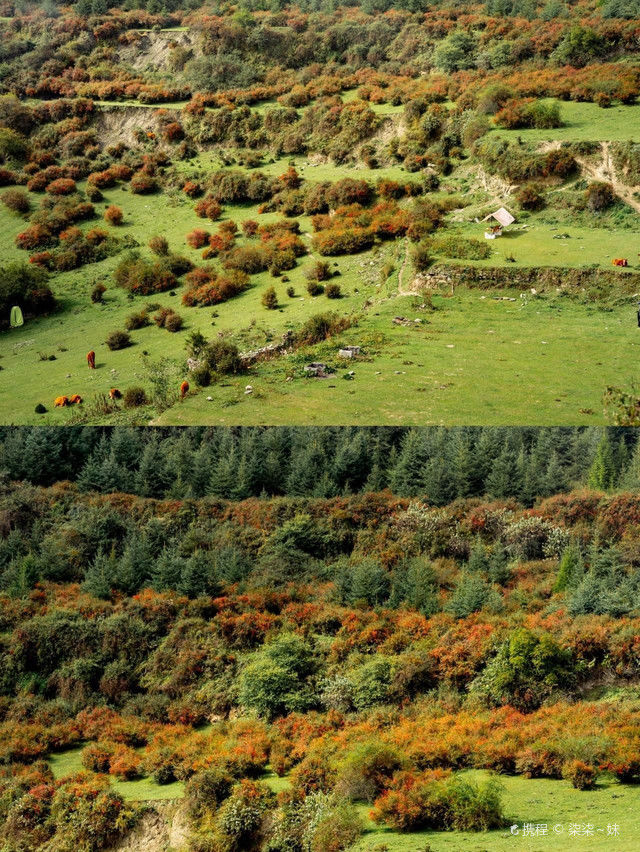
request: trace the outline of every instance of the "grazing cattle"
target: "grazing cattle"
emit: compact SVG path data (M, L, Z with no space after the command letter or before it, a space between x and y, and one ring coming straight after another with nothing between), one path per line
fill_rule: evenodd
M95 369L95 352L92 350L87 353L87 362L89 369Z
M69 400L69 404L73 405L74 404L82 404L83 400L81 396L79 394L75 394L71 396Z
M112 388L109 392L109 398L112 400L117 400L121 398L122 397L122 393L116 388Z
M180 395L181 399L184 399L189 390L189 384L186 380L181 383L180 388Z
M55 399L54 403L54 407L65 407L69 405L69 398L66 396L60 396Z
M622 267L626 267L628 266L628 262L627 258L616 258L612 260L612 262L614 266Z

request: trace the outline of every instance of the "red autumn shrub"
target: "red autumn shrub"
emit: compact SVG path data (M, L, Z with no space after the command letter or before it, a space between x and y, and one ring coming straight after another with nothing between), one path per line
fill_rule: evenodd
M222 210L220 203L212 197L208 196L196 203L194 210L200 218L208 218L213 221L220 217Z
M88 744L82 751L81 759L84 767L94 772L101 773L108 773L110 768L110 763L115 751L115 746L111 743L102 741Z
M28 190L32 192L43 192L49 182L47 177L44 172L38 172L30 178L26 185Z
M195 198L199 196L202 192L202 188L200 184L196 182L192 181L187 181L183 186L182 190L187 196L191 198Z
M73 193L76 189L75 181L69 178L60 178L53 181L46 186L46 192L52 195L68 195Z
M132 193L139 194L149 194L155 192L158 188L158 184L154 177L148 175L143 172L139 171L132 176L130 185Z
M40 266L46 269L51 269L53 265L53 257L52 252L46 251L36 253L29 258L29 262L36 265Z
M201 229L195 229L186 235L186 241L189 246L195 249L199 249L206 245L210 237L208 232Z
M109 170L114 177L119 180L124 181L129 181L133 174L133 169L127 165L122 163L116 163L111 166Z
M99 189L112 188L116 183L116 176L114 170L110 168L103 171L90 173L87 179L87 183Z
M109 234L104 229L95 227L97 228L92 228L85 233L85 239L90 243L94 245L99 245L104 242L109 238Z
M118 745L114 749L109 759L109 774L116 777L119 781L129 781L139 776L141 772L142 758L130 747L122 745Z
M109 205L105 211L104 216L105 221L112 225L117 226L122 224L124 216L121 208L115 205Z
M15 173L8 169L4 167L0 167L0 186L8 186L16 183L16 177Z
M203 267L194 270L186 276L190 287L183 293L182 301L185 306L210 306L226 301L246 289L249 285L249 276L245 273L238 270L234 270L221 274Z
M18 248L28 250L39 248L51 245L55 243L55 239L50 230L43 225L31 225L16 236L15 241Z

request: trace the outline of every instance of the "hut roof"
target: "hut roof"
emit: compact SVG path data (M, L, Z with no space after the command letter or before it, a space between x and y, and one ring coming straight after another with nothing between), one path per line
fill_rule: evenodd
M486 221L493 218L497 220L501 226L505 227L511 224L515 221L515 218L506 208L502 207L494 212L489 214L482 221Z

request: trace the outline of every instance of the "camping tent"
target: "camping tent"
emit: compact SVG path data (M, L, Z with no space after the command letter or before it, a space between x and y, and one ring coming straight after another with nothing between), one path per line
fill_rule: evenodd
M485 232L485 238L492 239L502 234L502 229L510 225L515 221L515 218L506 208L502 207L497 210L487 215L482 221L485 222L492 219L496 220L497 224L492 226L490 231Z

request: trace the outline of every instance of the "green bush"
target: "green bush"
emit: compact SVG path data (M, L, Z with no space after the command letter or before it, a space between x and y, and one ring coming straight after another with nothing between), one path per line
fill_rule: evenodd
M278 300L276 292L274 287L272 285L266 289L261 298L261 302L264 307L270 310L274 310L278 308Z
M479 260L488 258L491 253L490 245L485 241L452 235L432 239L431 246L433 251L451 258L470 260Z
M129 331L140 329L150 324L147 310L143 309L128 316L125 321L125 328Z
M575 664L571 652L558 644L548 633L538 637L525 627L514 631L507 642L500 647L497 654L488 664L480 676L473 682L472 692L483 696L493 705L510 704L524 710L534 709L556 689L568 689L576 678Z
M237 346L229 341L221 340L216 340L207 344L202 351L202 355L207 365L212 372L223 374L229 374L238 373L243 370L243 363L239 356L239 350Z
M142 406L147 404L147 397L144 388L137 386L126 388L123 395L123 403L126 408L133 408Z
M131 336L127 331L119 330L113 330L106 338L105 342L110 351L114 351L126 348L132 344Z
M502 788L495 778L491 778L482 783L476 784L459 776L447 774L441 771L428 771L421 774L407 772L399 773L388 790L376 802L371 815L375 822L387 824L400 831L411 831L420 829L468 831L484 831L499 828L505 824L501 798Z
M239 690L240 703L247 708L254 709L261 715L271 718L277 715L308 709L313 701L306 681L316 667L311 648L302 638L294 634L283 634L265 646L261 653L248 664L240 675Z
M296 342L301 345L312 345L323 341L345 330L350 327L351 321L345 317L341 317L335 313L324 313L311 316L303 325L296 334Z
M209 368L206 364L202 364L193 369L190 374L198 386L203 387L209 386L211 382L211 372Z
M336 791L339 795L354 801L362 801L373 802L389 784L394 774L403 768L404 761L400 752L393 746L377 741L369 741L359 745L345 757L339 769Z

